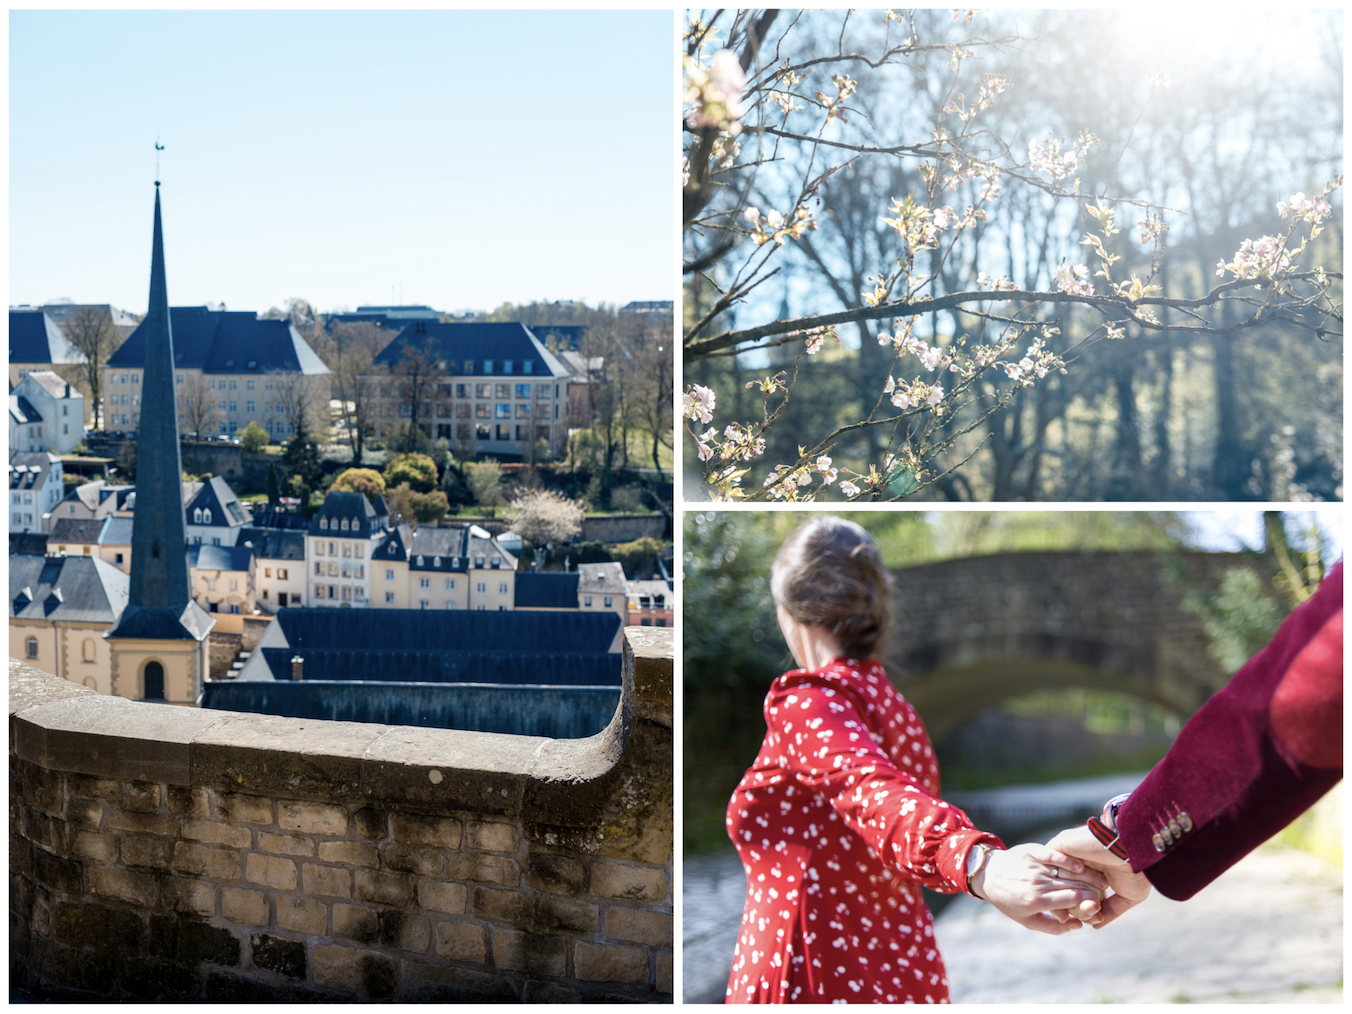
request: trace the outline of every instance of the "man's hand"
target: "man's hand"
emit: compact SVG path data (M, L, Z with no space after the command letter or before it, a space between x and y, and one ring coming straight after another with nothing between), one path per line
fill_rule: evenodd
M1005 851L993 851L984 867L971 879L974 891L1004 914L1027 928L1052 934L1059 934L1079 928L1080 922L1097 916L1107 881L1103 875L1062 850L1037 844L1024 844ZM1073 918L1059 918L1060 910L1069 910Z
M1081 825L1061 832L1048 843L1048 848L1057 850L1083 861L1088 866L1103 873L1113 894L1105 899L1098 914L1085 920L1098 930L1145 899L1152 888L1144 874L1133 873L1128 863L1109 852L1094 836L1086 826Z

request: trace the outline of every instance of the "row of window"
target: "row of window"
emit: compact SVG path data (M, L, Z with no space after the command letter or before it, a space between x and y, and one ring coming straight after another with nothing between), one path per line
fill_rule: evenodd
M604 608L613 608L613 596L604 596ZM584 607L589 608L593 607L593 596L587 595L589 596L584 596Z
M340 586L315 584L315 597L319 599L350 601L361 603L367 602L361 589L348 586Z
M338 576L356 579L365 580L364 564L350 564L346 562L342 563L341 568L336 560L330 560L327 564L327 570L324 563L317 560L314 565L314 572L316 576L326 576L334 577Z
M82 641L82 661L86 663L93 663L97 661L95 640L87 638ZM39 659L39 642L37 638L30 636L26 642L26 654L28 659Z
M327 544L327 555L334 557L340 556L347 557L354 556L359 559L364 559L365 543L344 541L340 543L332 541L315 540L313 544L316 557L326 555L325 548ZM347 522L344 518L342 523L346 526ZM352 524L355 528L355 520Z

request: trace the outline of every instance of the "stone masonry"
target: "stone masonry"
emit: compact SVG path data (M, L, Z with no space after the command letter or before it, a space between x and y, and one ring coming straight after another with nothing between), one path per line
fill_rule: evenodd
M102 696L10 660L11 982L65 998L179 1001L671 1001L673 973L672 858L672 631L629 627L624 652L624 692L613 723L596 737L572 741L293 719L158 706Z

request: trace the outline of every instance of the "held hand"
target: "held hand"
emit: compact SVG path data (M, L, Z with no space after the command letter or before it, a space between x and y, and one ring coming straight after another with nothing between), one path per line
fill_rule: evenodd
M1105 899L1098 915L1087 920L1097 929L1106 925L1145 899L1150 893L1151 885L1143 874L1133 873L1128 863L1109 852L1094 836L1086 826L1081 825L1061 832L1048 843L1048 848L1059 850L1084 862L1090 867L1103 873L1113 894Z
M1005 915L1027 928L1053 934L1060 934L1079 927L1079 919L1089 919L1097 916L1107 882L1103 875L1067 853L1051 847L1030 843L1007 850L993 852L982 869L972 879L973 890ZM1076 918L1062 920L1048 913L1056 910L1070 910Z

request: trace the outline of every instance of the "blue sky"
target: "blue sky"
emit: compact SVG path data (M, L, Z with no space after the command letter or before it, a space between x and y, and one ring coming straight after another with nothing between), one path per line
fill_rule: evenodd
M323 310L402 300L452 311L539 299L618 303L673 298L675 121L674 22L671 11L511 12L16 11L10 13L10 305L66 297L144 312L147 296L156 135L165 146L161 159L169 295L175 306L224 301L231 310L262 310L299 295Z

